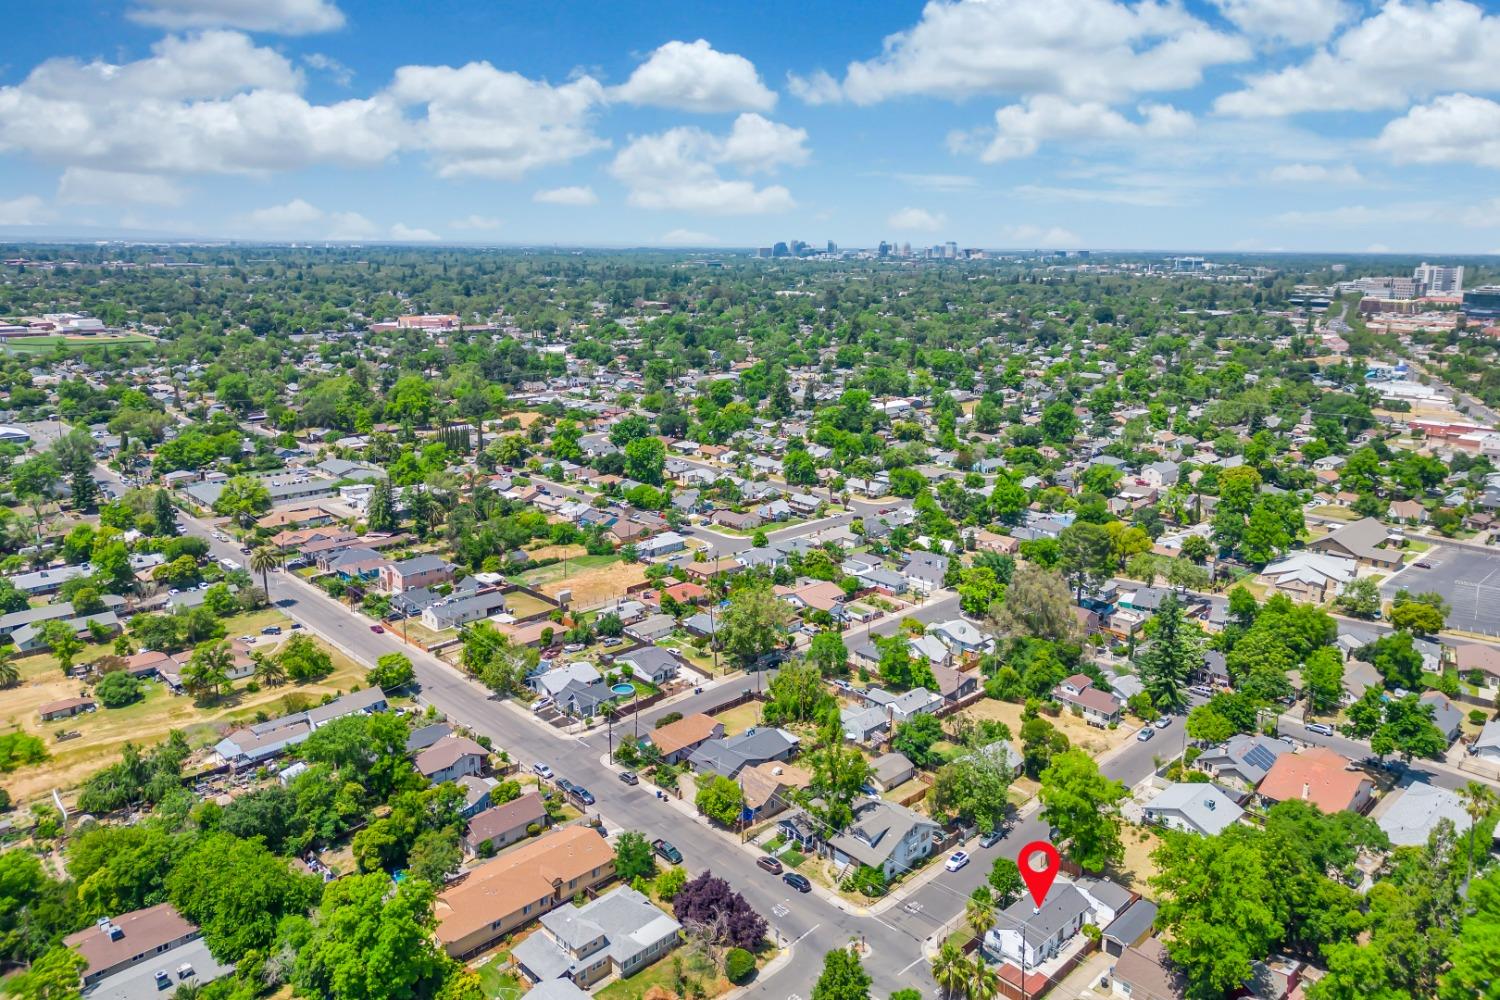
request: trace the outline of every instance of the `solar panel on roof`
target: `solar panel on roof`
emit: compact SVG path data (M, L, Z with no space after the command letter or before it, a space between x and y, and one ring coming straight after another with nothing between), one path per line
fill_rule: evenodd
M1275 763L1276 758L1265 746L1255 745L1245 755L1246 762L1259 769L1268 771Z

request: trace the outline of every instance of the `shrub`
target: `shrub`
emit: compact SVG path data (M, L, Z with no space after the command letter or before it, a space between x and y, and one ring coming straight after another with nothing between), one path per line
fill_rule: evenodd
M674 867L661 872L656 879L656 890L662 900L670 902L677 894L686 882L687 878L685 870L679 867Z
M1486 714L1483 710L1475 709L1468 712L1468 720L1472 725L1481 726L1486 722Z
M755 963L753 955L745 949L736 947L729 950L725 957L724 967L726 976L733 982L740 983L754 971Z
M128 673L121 671L115 671L104 675L95 685L94 692L99 701L107 708L119 708L139 700L142 696L142 685L139 679Z

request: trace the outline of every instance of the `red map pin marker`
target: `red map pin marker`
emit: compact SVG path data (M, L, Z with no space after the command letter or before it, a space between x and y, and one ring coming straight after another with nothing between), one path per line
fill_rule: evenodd
M1024 846L1018 854L1017 863L1020 873L1038 908L1042 906L1047 894L1060 870L1060 857L1055 847L1046 841L1035 841ZM1038 855L1044 856L1045 866L1040 868L1035 867L1034 858Z

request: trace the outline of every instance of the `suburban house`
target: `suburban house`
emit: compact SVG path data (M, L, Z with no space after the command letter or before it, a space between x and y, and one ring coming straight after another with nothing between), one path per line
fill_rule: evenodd
M39 716L42 721L52 721L69 718L82 714L95 711L97 707L96 703L93 699L84 697L74 697L45 703L39 706L38 711Z
M1463 835L1473 825L1462 801L1454 791L1421 781L1413 781L1403 788L1385 796L1371 813L1371 817L1388 836L1393 847L1404 846L1426 846L1431 833L1442 819L1450 820L1456 834Z
M1216 835L1243 817L1243 810L1224 792L1210 783L1198 782L1178 782L1170 785L1154 797L1144 808L1145 819L1171 829L1208 836Z
M465 958L479 953L518 928L583 892L594 888L614 877L614 855L611 846L589 826L573 826L556 830L471 870L463 880L439 894L435 909L437 939L451 957Z
M956 618L929 626L926 633L939 639L955 657L976 656L992 652L995 646L994 638L981 632L973 625L964 619Z
M1013 962L1029 970L1059 954L1071 939L1079 933L1085 923L1090 923L1093 910L1089 898L1071 883L1059 880L1053 883L1038 910L1028 893L996 915L996 924L986 934L983 941L984 951L1000 960Z
M471 854L481 853L487 844L493 850L498 851L527 837L532 826L544 831L550 823L543 800L538 792L532 791L505 803L488 808L469 819L463 840L466 848Z
M820 826L800 807L777 822L777 831L786 843L795 846L804 853L812 853L818 850L823 840Z
M1221 780L1236 779L1250 789L1260 784L1280 756L1291 753L1293 748L1286 742L1260 734L1241 734L1233 737L1223 745L1207 751L1198 757L1194 765Z
M591 663L581 660L563 664L541 673L534 674L526 678L526 684L541 695L556 697L565 690L575 681L587 685L601 680L601 676L597 668Z
M1078 710L1087 722L1101 727L1120 722L1122 703L1115 695L1096 688L1091 678L1083 674L1076 674L1064 679L1054 690L1054 696L1065 705Z
M798 737L784 730L770 727L753 727L734 737L707 739L691 752L688 758L690 766L698 772L713 772L729 778L737 777L741 769L773 761L786 762L797 752L800 741Z
M649 645L615 656L615 666L629 666L635 677L644 679L658 685L665 683L677 675L681 663L670 650L659 646Z
M1299 799L1309 802L1328 815L1340 811L1362 812L1371 804L1374 788L1372 780L1362 772L1349 770L1350 760L1324 747L1312 747L1300 753L1285 753L1277 759L1258 788L1256 793L1268 807L1278 802Z
M1346 525L1309 543L1307 547L1313 551L1327 553L1355 560L1360 566L1384 570L1393 570L1401 566L1404 537L1399 531L1389 529L1376 518L1367 517Z
M1453 647L1451 655L1453 664L1462 677L1475 677L1480 685L1488 689L1493 689L1500 685L1500 648L1478 643L1466 643Z
M424 626L435 631L442 631L506 612L505 598L498 590L458 598L454 598L430 605L423 610L421 616Z
M746 822L753 822L776 814L790 804L789 792L794 789L804 789L810 784L812 775L805 769L789 763L767 762L741 769L738 780L744 800L743 817Z
M63 944L83 957L85 964L81 973L82 985L87 989L114 975L148 962L158 967L174 968L190 963L199 982L207 982L225 970L210 958L205 947L191 948L193 961L184 964L186 946L200 938L199 929L181 916L171 903L162 903L112 918L100 918L93 926L64 937ZM185 954L174 955L181 948Z
M379 587L387 593L400 594L411 589L437 586L452 580L454 573L453 567L443 559L432 555L423 555L392 563L387 563L379 569Z
M1419 700L1420 704L1432 706L1433 710L1433 721L1450 745L1460 734L1464 714L1446 695L1439 691L1431 690L1423 693Z
M691 754L700 745L707 740L722 738L724 731L723 723L703 713L694 713L656 729L646 738L656 749L666 763L674 764Z
M872 745L881 741L889 733L891 724L890 715L883 707L875 705L845 707L840 709L840 723L846 739L859 744Z
M1297 551L1263 568L1261 576L1275 592L1284 593L1296 600L1312 603L1327 603L1339 595L1347 584L1356 578L1358 566L1354 560L1333 553L1313 551Z
M900 572L907 585L914 593L926 595L942 588L949 564L949 558L943 554L921 551L913 551Z
M272 758L306 739L313 730L326 723L358 712L371 713L383 711L388 707L383 692L376 686L341 696L328 703L306 711L294 713L232 731L215 745L215 750L224 761L237 768L259 763Z
M872 686L858 693L865 703L884 712L893 724L899 724L921 714L931 714L943 706L944 702L941 697L924 688L918 687L897 695Z
M871 763L871 784L877 792L886 793L912 779L915 773L914 765L906 756L898 752L890 752L874 759Z
M842 870L854 866L867 866L882 869L887 882L906 873L931 853L934 839L940 831L940 826L923 815L884 799L871 798L857 802L853 809L853 820L847 829L828 840L829 855L835 866Z
M541 916L539 931L530 935L513 949L512 957L522 974L533 984L564 979L586 989L611 976L632 976L675 948L683 925L654 905L647 897L629 886L621 886L585 904L560 907Z
M456 780L463 776L480 774L488 758L488 752L481 746L467 737L451 735L419 753L415 759L415 769L434 784Z
M1186 977L1169 960L1164 943L1158 938L1152 937L1137 945L1124 948L1111 972L1113 994L1126 1000L1183 1000L1187 995Z
M931 669L938 686L938 693L943 701L950 704L960 702L976 693L979 688L979 673L975 671L962 671L940 664L933 664Z

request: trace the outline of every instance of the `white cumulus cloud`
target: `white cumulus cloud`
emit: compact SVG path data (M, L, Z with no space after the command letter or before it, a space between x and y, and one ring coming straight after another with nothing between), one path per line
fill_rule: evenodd
M140 4L127 12L128 18L139 23L175 30L210 27L230 27L254 31L296 35L334 30L343 26L344 16L337 6L327 0L141 0Z
M990 137L978 154L987 163L1032 156L1047 140L1114 140L1159 139L1180 136L1192 130L1194 121L1190 114L1167 105L1143 104L1138 108L1139 120L1132 120L1105 104L1094 101L1076 103L1055 95L1034 95L1021 104L1010 105L996 110L994 132L981 131L959 135L949 144L957 147Z
M1467 162L1500 169L1500 103L1485 98L1459 93L1440 97L1428 104L1412 108L1407 114L1388 123L1374 145L1398 162L1411 163Z
M38 195L25 195L14 199L0 201L0 225L30 226L43 224L52 220L53 214Z
M1339 26L1355 15L1357 9L1342 0L1212 0L1224 16L1237 27L1248 34L1262 38L1281 41L1291 45L1310 45L1325 42Z
M1246 116L1278 116L1310 111L1370 111L1405 107L1412 100L1450 90L1500 90L1500 60L1493 55L1500 50L1500 17L1464 0L1438 0L1434 3L1387 0L1377 13L1344 31L1330 46L1318 51L1302 63L1251 77L1247 88L1225 94L1214 103L1218 112Z
M390 228L390 238L397 241L408 242L433 242L438 241L442 238L430 229L408 226L403 223L397 222Z
M533 201L538 203L575 206L587 206L597 203L598 198L590 186L565 186L557 188L537 191L533 196Z
M1363 183L1364 178L1354 166L1347 164L1335 165L1296 163L1277 165L1265 173L1265 179L1273 183L1296 184L1340 184L1347 185Z
M472 62L460 67L410 65L399 68L385 95L404 108L421 107L425 113L413 124L414 142L435 157L440 177L473 176L513 180L538 167L564 162L609 145L591 131L590 114L605 99L604 88L594 79L585 75L558 87L497 68L486 62Z
M610 167L611 174L628 188L628 203L639 208L690 211L711 214L758 214L788 210L796 205L789 191L782 185L757 186L751 180L723 177L718 168L732 168L744 173L754 173L805 162L809 154L805 146L806 131L777 124L755 114L741 114L728 135L721 137L695 127L679 127L633 139L616 157Z
M947 220L944 214L930 212L924 209L913 207L905 207L888 216L887 223L892 228L903 231L939 231L946 225Z
M751 61L737 54L718 52L707 40L699 39L693 42L670 41L659 47L636 69L625 83L611 90L611 97L634 104L657 106L697 112L769 111L776 105L776 94L765 86Z
M328 212L300 198L295 198L288 202L251 211L239 218L240 227L248 234L270 239L297 239L351 241L368 240L379 236L379 228L365 216L355 212Z
M1205 68L1249 59L1252 49L1245 39L1215 29L1176 3L1098 0L929 0L915 26L885 38L880 56L848 64L841 84L825 73L795 78L792 90L805 100L825 101L837 94L862 105L909 95L961 97L982 93L1057 93L1075 100L1097 100L1100 94L1128 95L1191 88L1200 82Z

